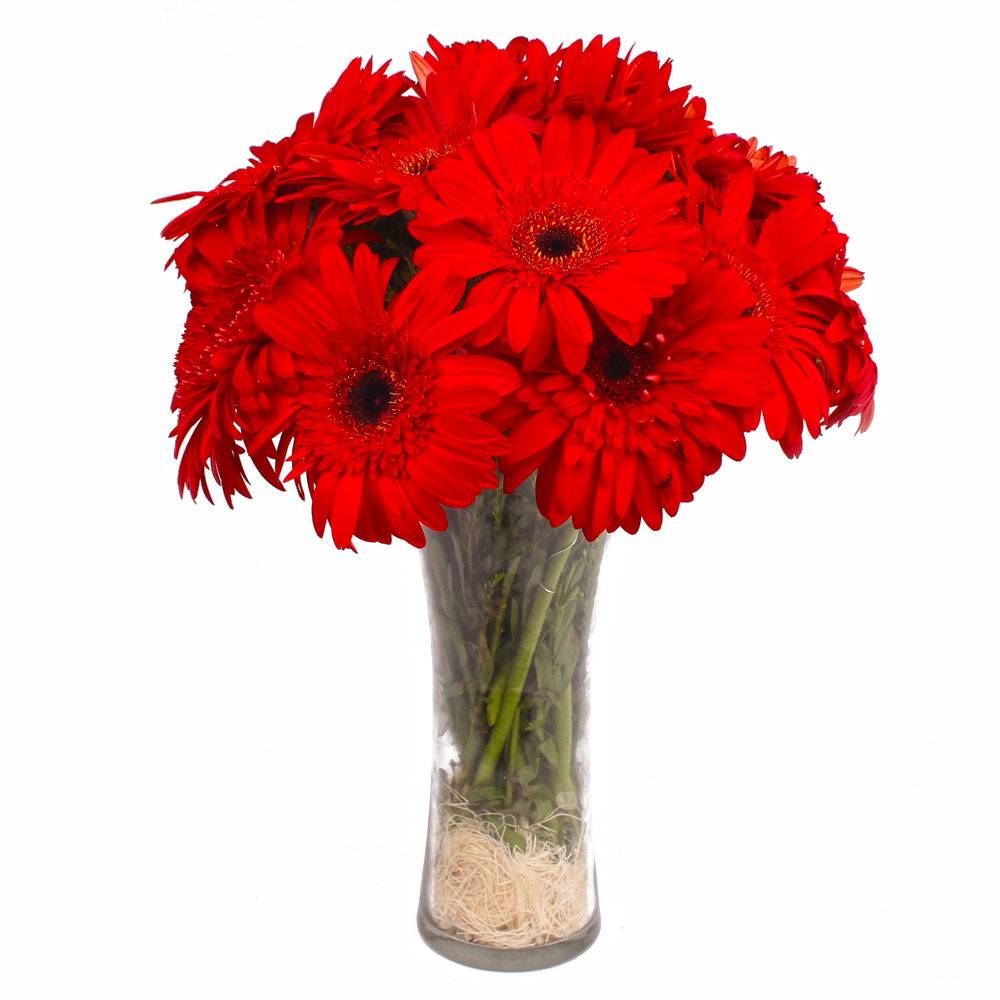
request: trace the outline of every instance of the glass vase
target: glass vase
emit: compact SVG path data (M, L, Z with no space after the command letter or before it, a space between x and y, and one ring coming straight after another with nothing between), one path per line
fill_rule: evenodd
M433 648L434 751L427 844L417 926L428 945L445 957L469 966L502 971L524 971L557 965L582 953L599 935L600 919L589 819L588 675L587 658L593 607L605 535L590 543L569 522L554 529L536 510L533 478L508 496L500 489L485 491L470 508L449 511L448 530L429 533L423 557Z

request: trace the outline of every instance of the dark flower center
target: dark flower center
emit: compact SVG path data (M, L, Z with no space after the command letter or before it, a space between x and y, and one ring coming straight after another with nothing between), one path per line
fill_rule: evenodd
M634 227L634 220L624 209L617 194L608 193L603 186L586 178L546 174L531 183L529 190L506 192L500 196L500 210L487 221L492 229L491 242L498 253L498 264L508 270L521 272L518 281L526 281L525 271L534 271L549 278L581 277L612 265L627 249L625 237Z
M642 344L631 345L625 343L607 330L596 334L590 357L584 371L593 381L600 394L613 403L622 406L628 406L641 400L648 387L646 376L652 363L652 351Z
M564 227L554 227L535 235L535 244L537 251L545 257L551 259L561 258L571 255L580 248L581 240L577 234Z
M393 387L383 374L374 370L365 373L349 390L347 396L347 409L351 416L360 424L372 426L378 423L392 404L394 397Z
M613 349L607 353L600 363L604 378L612 382L617 382L629 377L633 368L633 361L625 351L620 349Z

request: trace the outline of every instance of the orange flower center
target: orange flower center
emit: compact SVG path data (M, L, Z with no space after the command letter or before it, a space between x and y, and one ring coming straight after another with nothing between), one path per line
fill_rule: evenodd
M438 159L451 153L467 144L470 130L464 129L452 128L440 133L435 132L422 134L412 139L398 141L384 148L369 153L366 158L370 166L378 173L383 174L392 171L411 176L418 176L430 170Z
M512 251L525 265L544 272L572 270L591 260L603 250L608 241L608 235L600 222L585 211L555 206L528 213L512 232Z
M627 235L634 226L634 221L617 196L589 178L546 174L534 179L523 190L500 193L498 212L489 219L490 240L496 251L495 267L520 272L520 281L539 281L531 273L576 284L589 282L591 275L614 264L625 251Z
M417 176L429 170L435 161L444 154L445 150L427 149L415 150L407 155L400 155L396 157L395 166L401 172L410 176Z

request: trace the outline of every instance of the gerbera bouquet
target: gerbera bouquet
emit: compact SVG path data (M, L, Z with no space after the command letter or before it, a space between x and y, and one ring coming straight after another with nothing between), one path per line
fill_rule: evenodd
M596 913L584 811L585 649L601 545L609 532L660 528L728 459L743 459L746 433L761 424L790 458L801 454L804 438L859 414L861 431L872 422L876 371L861 311L849 294L862 283L813 177L772 147L713 129L703 100L670 85L671 65L651 53L620 55L618 40L547 49L538 39L442 45L432 36L427 54L411 53L414 79L354 60L313 113L282 140L250 148L254 158L212 190L175 196L200 200L163 229L193 303L176 361L175 430L181 492L249 496L246 459L271 486L309 496L314 528L341 548L399 538L423 548L436 645L439 750L428 859L426 922L458 946L519 950L577 939Z

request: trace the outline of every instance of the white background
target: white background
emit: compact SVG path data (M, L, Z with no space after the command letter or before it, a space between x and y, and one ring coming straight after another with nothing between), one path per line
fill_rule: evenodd
M105 2L22 6L5 20L3 403L8 444L0 857L0 995L6 1000L273 1000L344 997L662 997L683 1000L996 1000L1000 995L1000 700L996 651L997 149L991 28L971 4L613 3ZM867 280L860 292L881 372L876 423L866 436L833 430L793 463L757 434L745 463L728 463L661 533L614 537L604 569L594 657L594 812L604 930L593 950L569 965L519 978L461 968L430 953L414 930L430 761L428 640L418 553L399 544L343 554L313 536L306 506L263 485L234 511L177 499L170 442L171 363L186 312L181 282L161 269L170 249L156 233L183 206L148 206L156 196L212 185L245 160L248 144L284 137L357 53L404 63L430 29L444 40L531 34L552 45L601 32L675 58L675 80L705 97L716 127L777 144L815 174Z

